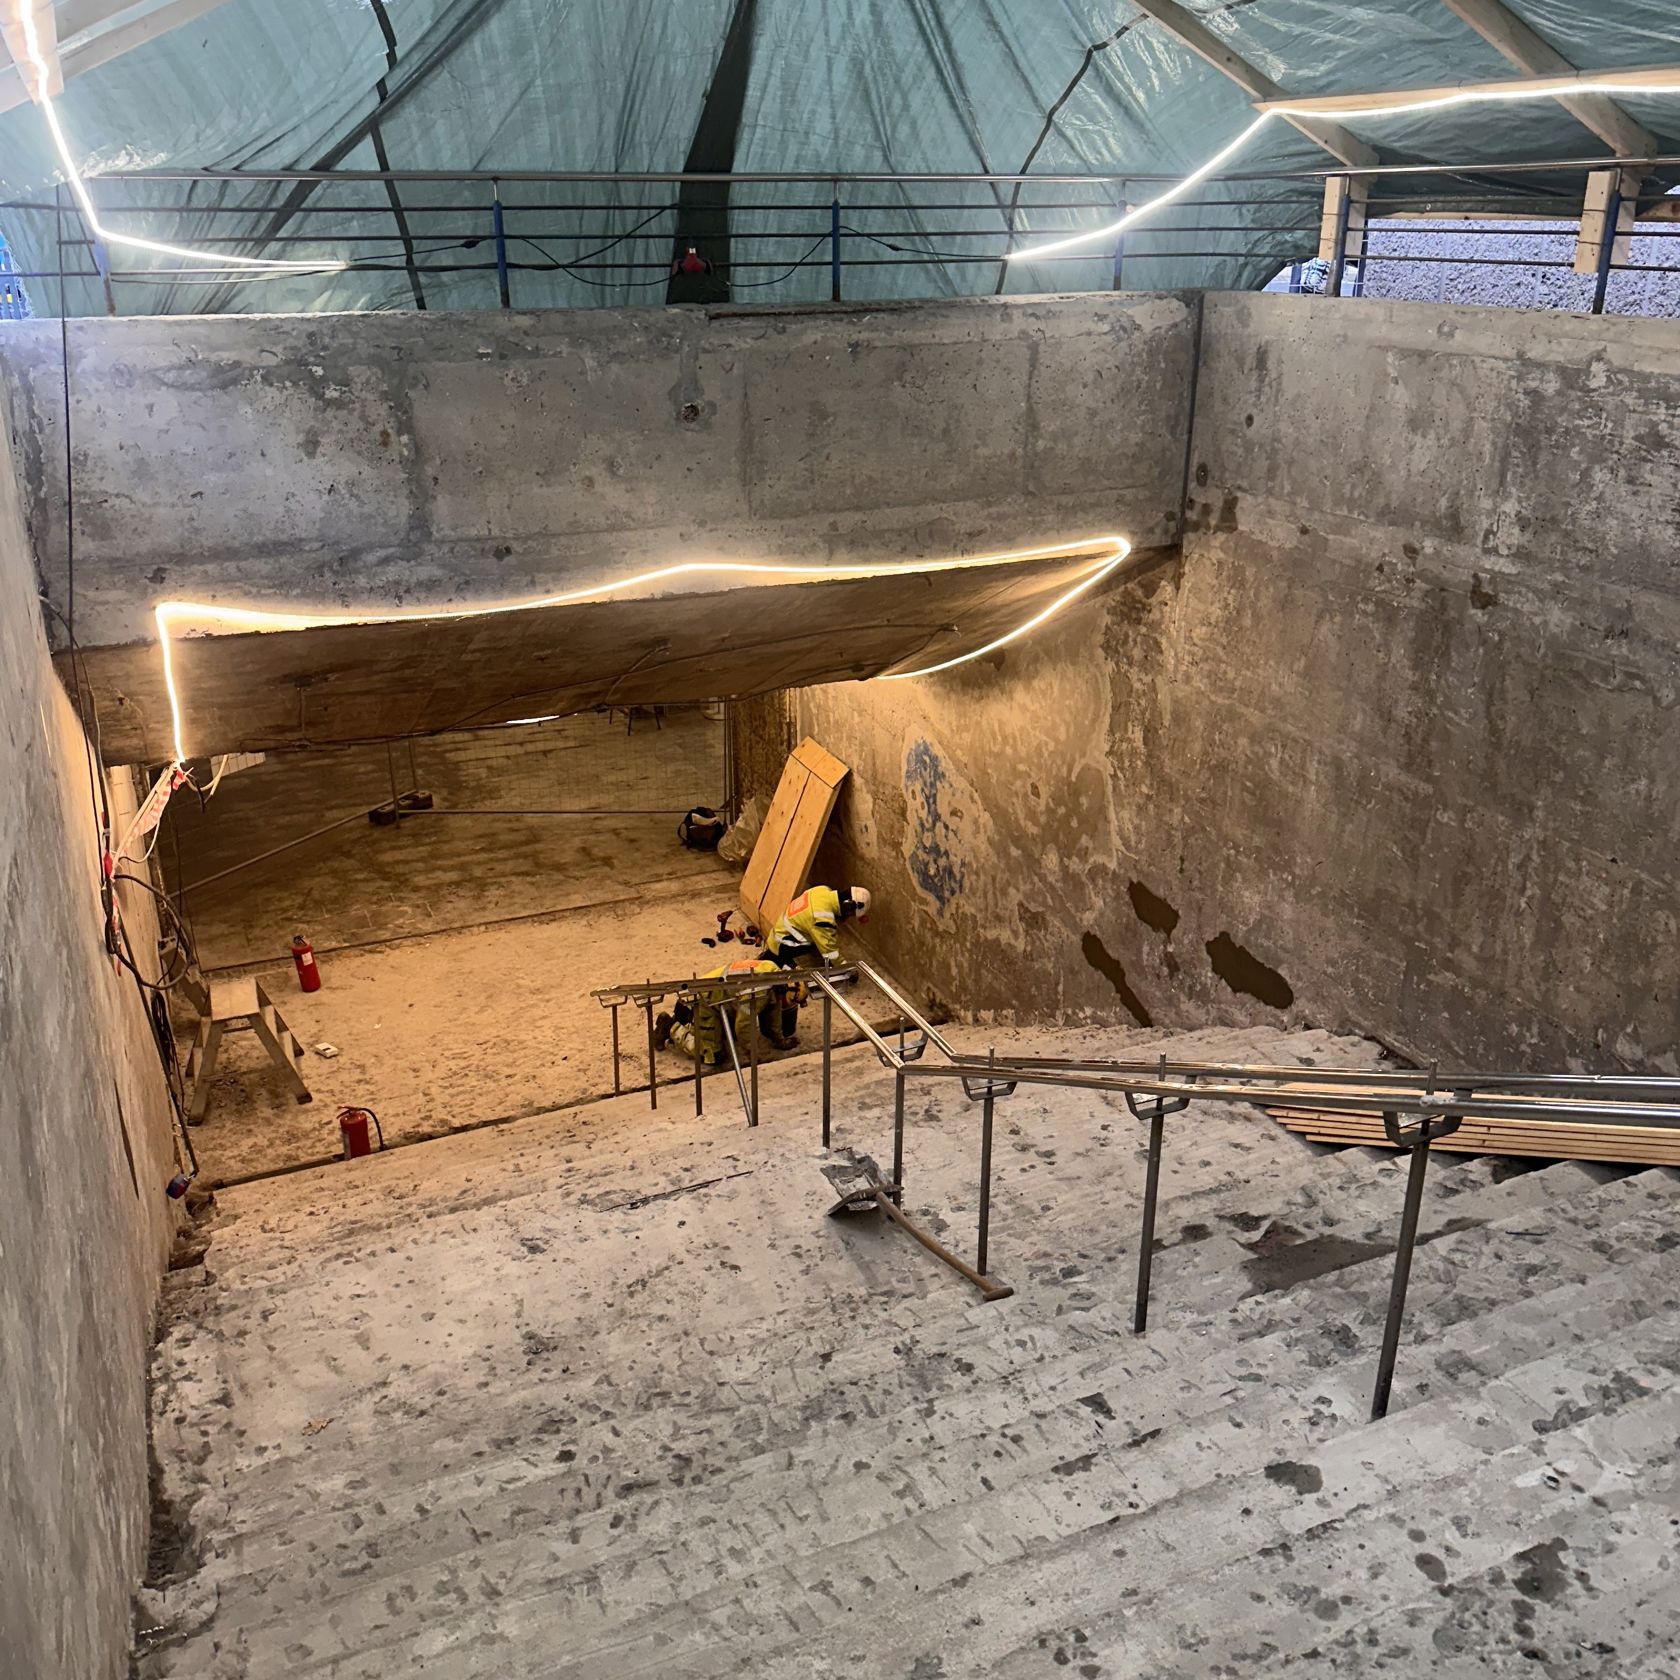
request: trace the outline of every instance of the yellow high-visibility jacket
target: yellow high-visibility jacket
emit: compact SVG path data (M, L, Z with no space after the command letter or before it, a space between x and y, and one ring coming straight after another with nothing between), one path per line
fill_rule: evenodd
M837 890L826 886L813 886L791 901L773 928L766 943L770 954L785 966L788 960L812 952L823 959L839 954L840 897Z

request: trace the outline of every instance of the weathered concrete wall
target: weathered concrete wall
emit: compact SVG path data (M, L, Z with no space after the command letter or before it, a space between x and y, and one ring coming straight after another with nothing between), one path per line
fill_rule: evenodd
M0 1178L6 1205L0 1224L0 1674L40 1680L100 1680L128 1673L130 1596L144 1568L147 1530L146 1375L152 1306L170 1232L168 1102L147 1018L129 975L115 975L102 946L97 844L82 731L49 663L11 464L0 450L0 787L0 1079ZM155 927L143 896L126 907L137 950L155 951ZM118 821L134 807L125 772L112 778Z
M637 567L694 558L892 559L1001 549L1124 528L1142 545L1174 540L1184 459L1193 308L1179 296L1135 294L831 308L84 320L69 329L78 632L87 646L149 638L148 604L163 597L321 606L426 605L501 600L604 581ZM64 596L62 361L56 322L14 328L0 344L30 499L29 519L54 598Z
M801 697L802 723L863 774L848 790L825 870L885 890L876 941L949 999L983 1010L1023 1003L1044 1014L1129 1006L1165 1022L1289 1017L1374 1030L1424 1053L1494 1063L1675 1069L1680 1030L1674 963L1680 788L1674 717L1680 696L1680 329L1671 323L1260 296L1213 296L1206 303L1187 541L1181 565L1115 591L1108 605L984 664L920 683L821 688Z

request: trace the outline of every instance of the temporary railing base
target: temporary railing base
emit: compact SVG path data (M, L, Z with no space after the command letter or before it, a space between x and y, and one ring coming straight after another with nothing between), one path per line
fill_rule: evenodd
M956 1079L967 1099L982 1106L976 1262L971 1268L918 1231L912 1234L993 1299L1008 1289L988 1272L993 1130L996 1102L1028 1084L1122 1095L1132 1115L1149 1126L1138 1249L1134 1333L1146 1333L1150 1306L1155 1225L1165 1147L1166 1120L1199 1099L1266 1108L1278 1104L1283 1087L1311 1081L1314 1107L1325 1112L1366 1113L1379 1107L1387 1141L1410 1156L1371 1415L1379 1420L1389 1409L1431 1145L1455 1133L1466 1119L1521 1120L1542 1128L1581 1122L1607 1127L1658 1128L1680 1133L1680 1078L1557 1074L1442 1073L1438 1070L1358 1070L1154 1059L1150 1062L1103 1059L976 1056L962 1054L870 963L859 960L841 968L810 971L803 976L824 998L822 1140L831 1148L832 1010L837 1008L853 1023L894 1078L893 1168L879 1183L878 1203L902 1221L906 1089L909 1078ZM614 1013L615 1091L618 1085L618 1008L647 1001L652 1066L652 1001L692 989L693 982L650 983L596 994ZM901 1022L896 1046L864 1018L841 989L858 978L868 981L886 997ZM757 995L783 982L768 976L707 984ZM730 1039L749 1124L757 1124L756 1082L750 1104ZM696 1113L700 1112L699 1069L696 1065Z

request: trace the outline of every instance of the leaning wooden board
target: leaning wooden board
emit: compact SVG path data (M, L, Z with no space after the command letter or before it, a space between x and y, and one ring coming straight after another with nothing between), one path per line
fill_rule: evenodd
M786 905L806 887L815 856L849 768L809 737L789 756L743 879L740 900L743 915L766 934Z

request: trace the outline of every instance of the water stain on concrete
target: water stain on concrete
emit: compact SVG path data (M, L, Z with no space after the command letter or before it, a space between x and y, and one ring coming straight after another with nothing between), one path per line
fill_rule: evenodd
M1473 573L1469 597L1472 607L1478 611L1484 611L1498 604L1499 598L1496 592L1486 586L1480 573Z
M1123 965L1108 951L1099 937L1088 930L1082 937L1081 949L1087 963L1108 979L1133 1019L1142 1027L1153 1027L1154 1021L1149 1011L1128 982Z
M1256 1294L1286 1289L1326 1274L1391 1252L1391 1245L1378 1242L1365 1242L1331 1233L1310 1237L1282 1221L1274 1221L1251 1243L1241 1245L1248 1249L1252 1257L1243 1264Z
M1266 1466L1264 1473L1268 1480L1303 1495L1321 1492L1323 1485L1323 1473L1317 1466L1293 1461L1279 1461Z
M1140 881L1133 880L1128 887L1128 894L1135 913L1146 926L1170 938L1180 920L1179 912L1171 904Z
M1227 932L1221 932L1205 946L1214 971L1234 993L1252 996L1272 1008L1286 1009L1294 1002L1293 989L1282 974L1262 962L1245 948L1236 944Z
M1554 1602L1568 1590L1569 1576L1562 1557L1568 1549L1567 1544L1561 1537L1526 1548L1516 1554L1515 1562L1520 1566L1511 1583L1524 1597L1545 1602Z

